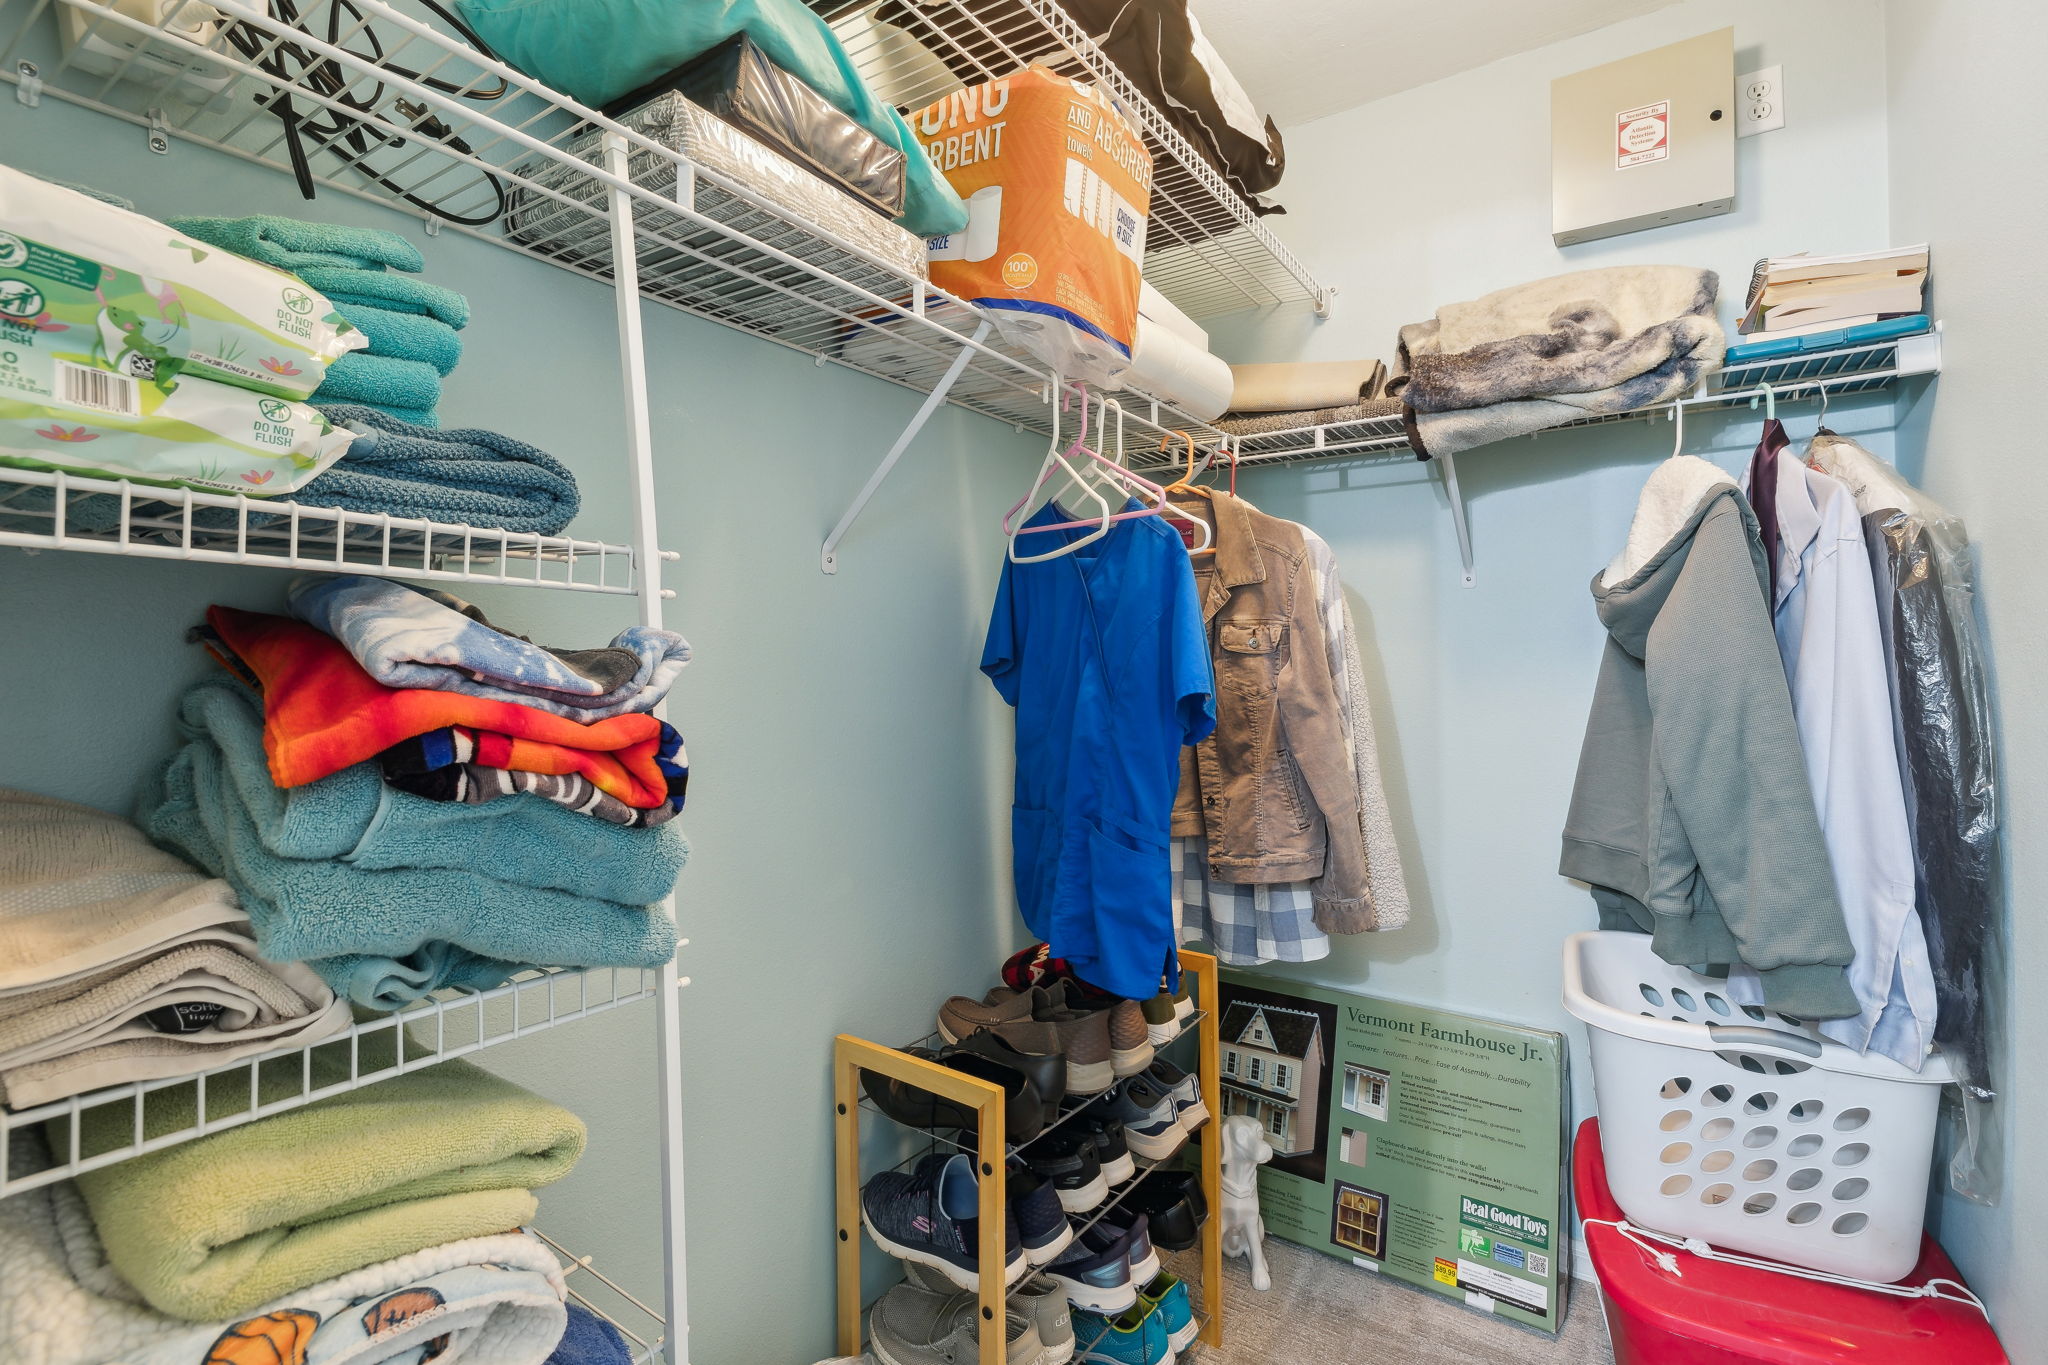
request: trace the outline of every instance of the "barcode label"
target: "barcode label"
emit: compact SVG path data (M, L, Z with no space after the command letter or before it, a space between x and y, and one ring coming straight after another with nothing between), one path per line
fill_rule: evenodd
M139 416L139 399L137 381L127 376L59 360L56 364L58 399L64 404L92 409L113 415L129 417Z

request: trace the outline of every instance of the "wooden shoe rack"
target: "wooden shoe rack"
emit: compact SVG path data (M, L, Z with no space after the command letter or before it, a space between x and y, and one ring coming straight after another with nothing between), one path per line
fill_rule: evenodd
M979 1265L1003 1265L1007 1162L1016 1145L1005 1143L1005 1098L1001 1087L881 1044L842 1033L834 1041L838 1351L847 1357L861 1354L863 1340L861 1191L862 1183L860 1071L871 1071L978 1110L976 1160L980 1176ZM1221 1143L1209 1139L1222 1115L1219 1068L1217 960L1210 954L1181 951L1182 974L1192 982L1200 1091L1212 1121L1189 1141L1199 1149L1200 1181L1210 1213L1201 1230L1201 1285L1190 1287L1201 1323L1200 1342L1220 1349L1223 1335ZM983 1276L979 1365L1006 1365L1005 1288L998 1275ZM1112 1203L1162 1167L1178 1163L1178 1157L1160 1165L1141 1163L1137 1176L1112 1195ZM1090 1343L1077 1331L1077 1358Z

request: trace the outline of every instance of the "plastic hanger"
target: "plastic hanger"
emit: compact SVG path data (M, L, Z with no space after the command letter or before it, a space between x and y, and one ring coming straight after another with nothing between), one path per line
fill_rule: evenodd
M1766 421L1776 421L1775 400L1775 389L1766 381L1759 381L1756 386L1761 391ZM1753 411L1757 405L1757 398L1753 396L1750 405Z
M1165 491L1169 498L1175 494L1191 494L1211 501L1214 495L1211 491L1192 482L1197 473L1199 452L1194 438L1188 432L1176 430L1161 438L1159 449L1164 452L1173 436L1177 436L1187 443L1187 466L1179 480L1166 486ZM1188 546L1190 557L1214 552L1214 531L1207 520L1178 513L1170 509L1164 514L1169 523L1183 523L1193 527L1201 533L1200 543Z
M1682 401L1674 401L1670 408L1671 418L1675 426L1673 449L1671 453L1673 458L1683 453L1684 427L1684 410Z
M1081 416L1079 433L1064 452L1050 453L1033 488L1008 511L1002 522L1011 563L1038 562L1070 554L1105 535L1113 523L1161 514L1166 504L1164 490L1086 445L1088 426L1088 397L1084 384L1080 388ZM1059 471L1068 475L1056 498L1072 488L1088 496L1101 509L1100 517L1028 526L1018 523L1017 515ZM1043 555L1019 555L1016 541L1020 535L1093 526L1091 533L1068 542ZM1113 407L1117 413L1118 448L1121 452L1121 406L1108 398L1099 400L1106 430L1108 414ZM1133 496L1148 500L1151 505L1131 510L1112 510L1111 495L1120 503Z

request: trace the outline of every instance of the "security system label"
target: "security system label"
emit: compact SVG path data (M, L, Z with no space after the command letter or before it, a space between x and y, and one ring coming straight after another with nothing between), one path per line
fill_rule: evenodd
M1616 168L1621 169L1668 159L1670 155L1670 103L1667 99L1616 113Z

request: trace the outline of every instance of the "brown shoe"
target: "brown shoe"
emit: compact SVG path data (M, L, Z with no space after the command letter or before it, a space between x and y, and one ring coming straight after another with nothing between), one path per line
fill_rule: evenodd
M1108 1089L1117 1078L1114 1066L1108 1012L1074 1009L1068 998L1064 981L1052 987L1036 987L1026 994L999 986L984 999L984 1008L1014 1011L1021 1003L1035 1022L1055 1028L1068 1064L1067 1089L1069 1095L1092 1095Z
M1143 1007L1136 1001L1120 1000L1107 1010L1114 1076L1120 1079L1145 1071L1154 1062L1155 1052Z
M986 1030L1017 1051L1041 1057L1060 1055L1063 1050L1061 1035L1055 1024L1033 1020L1029 999L991 1004L957 995L947 1000L939 1011L937 1022L939 1034L949 1043L956 1043L979 1031Z

